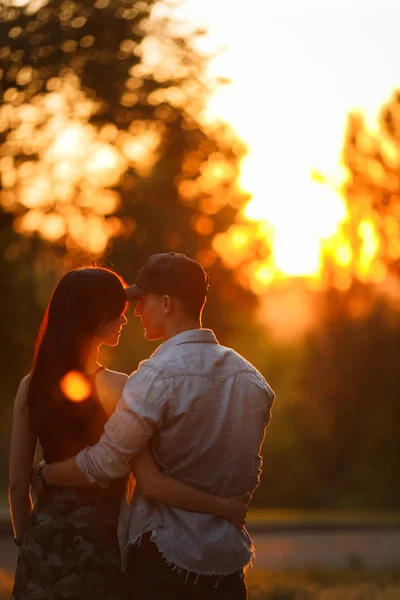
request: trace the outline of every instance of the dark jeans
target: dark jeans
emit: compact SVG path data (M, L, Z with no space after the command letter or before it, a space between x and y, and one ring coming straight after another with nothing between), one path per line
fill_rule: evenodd
M247 600L247 595L242 570L231 575L219 576L198 575L191 572L181 571L168 565L157 548L156 544L150 540L150 534L145 534L140 545L132 548L128 570L129 588L129 600Z

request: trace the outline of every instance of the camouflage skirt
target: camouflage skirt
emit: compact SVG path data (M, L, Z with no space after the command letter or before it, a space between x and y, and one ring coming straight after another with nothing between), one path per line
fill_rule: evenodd
M120 568L120 555L117 538L117 526L121 489L119 484L111 493L96 489L82 489L55 487L45 491L35 506L30 518L18 559L12 600L80 600L123 600L125 596L125 577Z

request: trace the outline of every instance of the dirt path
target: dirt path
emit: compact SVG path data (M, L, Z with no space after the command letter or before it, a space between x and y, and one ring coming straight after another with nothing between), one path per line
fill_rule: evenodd
M400 567L400 530L384 530L372 530L329 532L290 532L261 534L253 535L256 551L255 566L273 570L278 569L311 567L340 568L352 565L381 568Z

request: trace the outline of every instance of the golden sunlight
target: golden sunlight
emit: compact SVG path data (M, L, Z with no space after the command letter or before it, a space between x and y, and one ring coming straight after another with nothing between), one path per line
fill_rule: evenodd
M308 178L299 173L292 179L285 181L283 177L272 178L269 182L269 190L265 190L265 181L263 177L251 177L246 166L256 162L251 154L242 166L241 187L251 193L252 198L242 213L248 220L268 223L272 231L272 253L271 260L278 272L290 276L318 276L321 268L321 242L334 234L339 224L346 218L346 209L344 201L337 191L325 184L313 180L310 173ZM307 173L307 165L303 170Z
M233 8L230 0L220 0L217 7L213 0L190 0L175 7L175 14L207 29L209 33L196 44L201 51L215 53L209 73L231 79L230 85L221 87L210 99L206 117L211 122L221 119L228 121L248 147L248 156L242 161L239 185L251 197L236 224L225 234L215 239L214 248L227 266L243 267L238 279L247 281L247 286L261 294L266 288L265 282L292 276L320 281L324 257L328 254L337 268L338 286L349 285L353 272L366 281L380 281L385 272L376 260L380 242L373 221L367 218L360 226L361 253L357 260L344 231L349 218L341 191L347 176L341 164L341 153L348 111L362 108L372 127L378 108L400 80L399 66L396 61L398 36L395 24L400 16L400 9L383 0L378 13L366 1L356 0L349 5L327 0L286 0L262 4L259 0ZM246 263L255 242L253 229L248 240L243 232L247 223L260 224L256 237L270 246L270 252L263 262L252 267ZM392 249L396 255L400 245L393 242Z
M90 385L86 378L78 371L69 371L60 381L60 388L63 393L67 398L73 402L81 402L85 400L90 396L91 390Z

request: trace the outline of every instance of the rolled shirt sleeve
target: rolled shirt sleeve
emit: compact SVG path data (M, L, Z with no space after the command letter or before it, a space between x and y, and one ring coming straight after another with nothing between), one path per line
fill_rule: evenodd
M125 385L122 396L106 425L102 436L96 445L82 450L76 457L76 464L88 481L101 487L106 487L113 480L124 476L131 471L130 462L136 453L143 449L161 425L166 396L162 381L157 376L157 371L142 363L137 371L130 376Z

